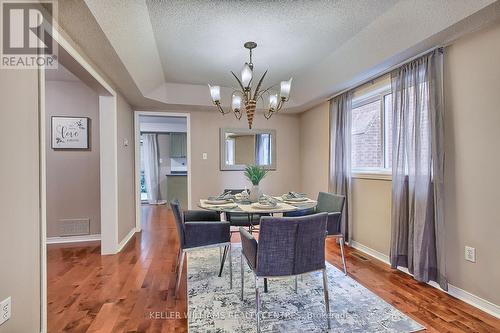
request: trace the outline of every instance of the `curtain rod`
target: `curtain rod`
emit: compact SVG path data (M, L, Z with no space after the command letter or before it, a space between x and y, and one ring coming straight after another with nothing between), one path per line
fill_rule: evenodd
M365 84L375 80L412 61L416 60L424 55L437 50L442 53L445 46L437 46L432 48L418 54L395 65L394 65L387 69L379 73L375 74L370 77L350 86L350 87L343 90L327 98L326 100L329 101L342 94L346 92L357 88Z

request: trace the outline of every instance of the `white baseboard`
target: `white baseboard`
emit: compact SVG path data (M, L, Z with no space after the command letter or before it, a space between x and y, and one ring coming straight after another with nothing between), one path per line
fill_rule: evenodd
M117 253L121 252L122 250L134 235L137 231L138 232L136 228L135 227L130 230L130 231L122 240L118 245Z
M388 256L382 253L368 247L355 241L351 241L348 246L350 246L366 254L367 254L384 263L390 265L390 261Z
M101 239L101 235L99 234L96 234L92 235L73 236L55 237L48 237L46 240L46 244L55 244L70 243L83 242L96 241L100 241Z
M450 284L448 286L448 293L453 296L491 315L495 317L500 319L500 306L491 302L481 298L464 290Z
M71 236L59 237L48 237L46 240L46 244L54 244L73 243L84 242L97 241L101 241L101 234L96 234L94 235ZM141 230L134 227L130 231L123 239L118 245L117 253L121 251L126 245L134 235L136 232L140 232Z
M428 284L435 288L447 293L452 296L469 304L497 318L500 318L500 306L489 301L481 298L473 294L455 286L451 284L448 284L448 292L442 290L436 282L430 281ZM351 241L349 245L354 248L386 264L390 265L389 256L386 255L368 247L355 241ZM410 275L411 275L407 269L402 267L398 267L399 270Z

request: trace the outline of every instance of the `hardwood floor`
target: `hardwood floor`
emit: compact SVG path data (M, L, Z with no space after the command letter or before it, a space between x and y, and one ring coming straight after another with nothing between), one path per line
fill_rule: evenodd
M176 232L172 214L165 206L144 206L142 211L143 221L143 231L132 239L122 252L113 256L101 256L99 243L82 243L75 245L49 245L48 250L48 333L68 332L187 332L185 288L186 284L185 272L181 283L180 300L175 300L173 294L175 279L175 263L178 245ZM500 332L500 320L425 284L418 283L405 273L391 270L387 265L355 250L347 248L346 255L348 271L350 276L394 306L428 328L427 332ZM328 240L326 249L328 261L341 269L341 264L338 248L334 241ZM236 234L232 241L239 241Z
M50 246L48 250L48 329L49 333L71 332L187 332L187 319L164 319L166 313L178 311L184 316L186 309L185 297L175 300L173 294L175 282L175 262L178 248L177 235L172 216L165 206L153 207L144 205L142 214L144 223L142 232L136 235L119 254L111 256L100 256L100 244L85 244L85 246ZM158 312L163 319L149 319L150 312ZM185 295L185 278L181 286L180 295Z

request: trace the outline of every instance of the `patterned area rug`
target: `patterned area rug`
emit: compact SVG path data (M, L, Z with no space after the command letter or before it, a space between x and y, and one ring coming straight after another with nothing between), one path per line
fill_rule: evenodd
M263 293L263 285L261 285L261 332L417 332L425 328L368 290L333 266L327 263L330 299L331 329L327 331L326 313L325 309L322 276L321 272L307 274L298 280L298 293L294 293L294 278L273 279L268 281L269 293ZM206 332L256 332L255 309L255 278L245 262L245 281L244 302L240 301L240 247L234 246L232 250L233 274L233 289L229 289L229 268L225 265L222 277L217 277L219 266L219 249L215 248L188 253L188 316L189 333Z

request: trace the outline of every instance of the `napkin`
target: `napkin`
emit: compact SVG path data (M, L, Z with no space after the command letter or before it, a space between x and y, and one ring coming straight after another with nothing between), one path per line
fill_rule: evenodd
M243 190L241 193L237 193L235 196L236 199L248 199L249 197L249 192L247 190Z
M223 192L223 193L217 196L213 196L207 198L210 200L229 200L233 198L233 194L232 196L231 191L226 191L228 192Z
M270 196L263 194L259 199L259 204L271 207L275 207L278 205L278 201L274 198Z
M304 198L305 196L305 194L304 193L300 193L291 191L281 197L284 199L291 199Z

